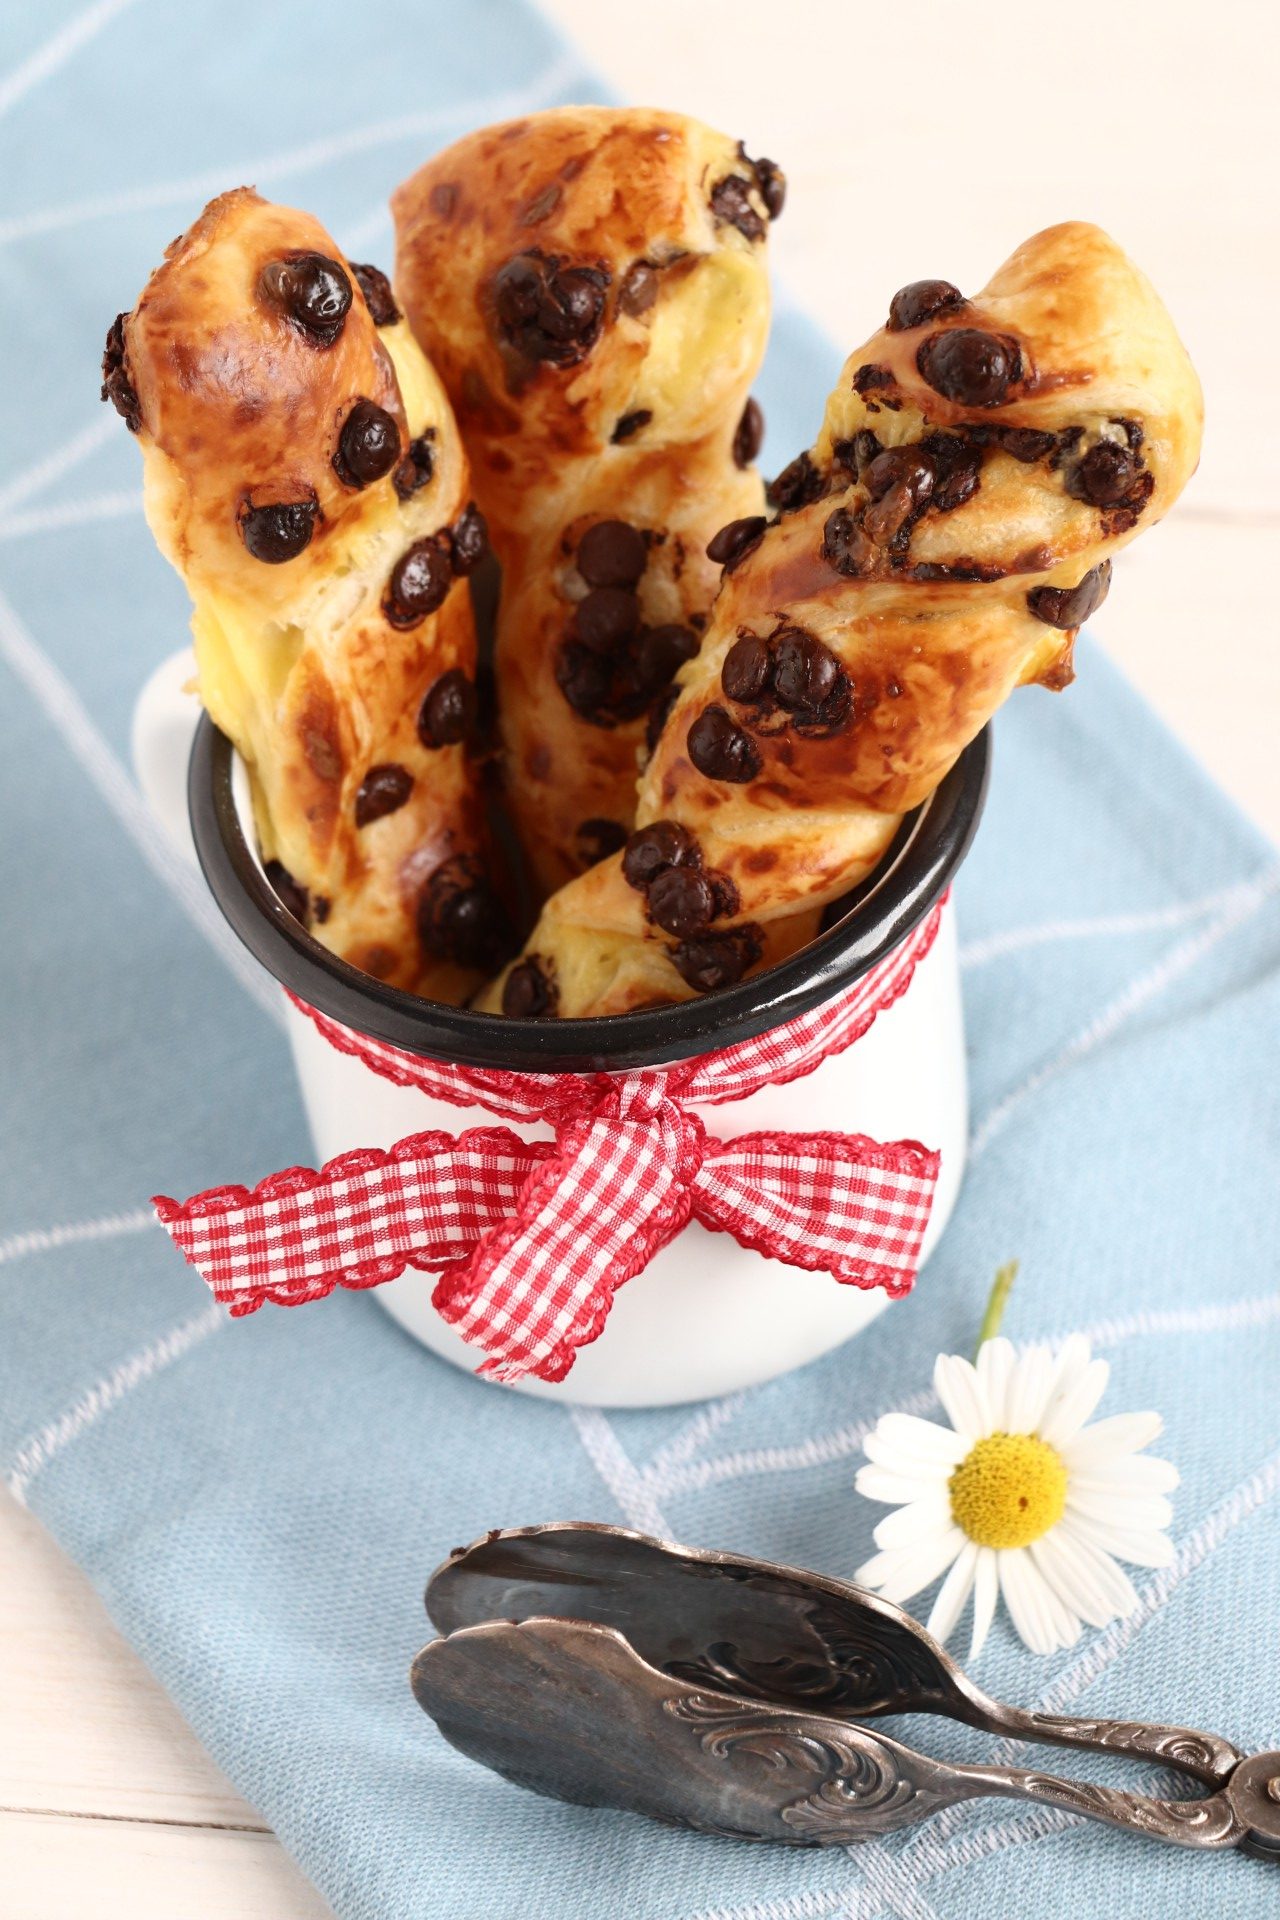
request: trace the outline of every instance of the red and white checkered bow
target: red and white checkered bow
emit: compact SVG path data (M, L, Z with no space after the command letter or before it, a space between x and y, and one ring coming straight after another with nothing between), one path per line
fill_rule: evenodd
M692 1218L776 1259L898 1297L912 1287L938 1172L939 1155L910 1140L886 1145L850 1134L776 1132L712 1139L690 1106L736 1101L766 1085L796 1079L862 1036L878 1014L902 994L938 929L940 905L904 944L840 997L765 1034L669 1067L617 1074L531 1074L469 1068L427 1060L354 1032L297 1001L329 1042L386 1078L463 1107L481 1105L500 1118L551 1123L554 1141L528 1141L504 1127L416 1134L387 1151L357 1149L315 1170L291 1167L249 1190L233 1185L201 1193L182 1205L158 1195L153 1204L171 1239L235 1316L268 1302L294 1306L343 1287L366 1288L397 1277L408 1266L440 1273L432 1300L443 1318L487 1356L478 1371L502 1379L564 1379L579 1347L600 1335L617 1288L642 1269Z

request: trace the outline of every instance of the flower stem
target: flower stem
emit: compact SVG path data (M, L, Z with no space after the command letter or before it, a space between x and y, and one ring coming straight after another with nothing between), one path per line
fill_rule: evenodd
M996 1273L980 1326L975 1351L975 1358L984 1343L998 1333L1008 1299L1019 1270L1019 1261L1013 1260L1001 1267Z

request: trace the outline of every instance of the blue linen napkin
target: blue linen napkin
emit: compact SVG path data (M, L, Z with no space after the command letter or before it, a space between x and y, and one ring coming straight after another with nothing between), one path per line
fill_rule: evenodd
M820 1915L937 1920L1074 1911L1270 1914L1275 1883L1258 1863L1174 1854L1046 1812L982 1803L880 1844L809 1855L697 1837L533 1799L454 1755L411 1701L405 1669L426 1633L420 1587L448 1548L488 1527L565 1517L603 1519L849 1574L867 1553L878 1510L852 1494L862 1435L879 1413L926 1391L936 1350L970 1350L993 1267L1023 1262L1006 1330L1021 1340L1087 1328L1115 1371L1105 1411L1160 1407L1180 1469L1173 1567L1137 1576L1142 1612L1046 1662L1030 1656L1001 1621L979 1666L982 1681L1010 1700L1068 1711L1179 1719L1227 1733L1247 1749L1280 1746L1276 1616L1280 1494L1280 1111L1274 1053L1280 1000L1280 865L1089 644L1068 696L1020 695L999 721L993 799L960 887L975 1143L962 1205L914 1295L845 1349L789 1379L698 1409L617 1415L533 1402L476 1382L422 1352L365 1296L227 1322L151 1221L144 1197L255 1177L311 1155L271 985L246 957L148 819L126 768L129 707L146 672L185 637L187 602L141 522L136 448L95 394L103 331L207 195L242 180L313 209L356 257L389 258L386 191L439 143L490 119L602 92L532 11L512 0L457 6L386 0L360 8L236 0L171 7L105 0L9 11L0 38L0 237L6 286L6 458L0 483L4 1151L0 1291L0 1454L11 1486L82 1565L219 1763L264 1814L343 1919L801 1920ZM773 467L808 440L840 351L784 315L762 384ZM909 1736L934 1751L980 1755L977 1737L926 1721ZM1106 619L1125 619L1123 562Z

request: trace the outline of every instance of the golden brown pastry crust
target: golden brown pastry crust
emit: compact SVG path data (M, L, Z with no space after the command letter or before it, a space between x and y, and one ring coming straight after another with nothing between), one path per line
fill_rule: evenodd
M169 251L108 349L108 389L137 432L144 453L146 510L156 539L190 588L201 697L215 720L232 738L250 770L262 853L286 898L302 908L316 937L358 967L393 984L451 1001L466 997L495 942L458 937L458 892L477 885L498 920L482 871L483 837L475 769L462 736L475 670L474 624L465 580L480 523L468 519L468 468L445 394L403 321L375 290L379 327L355 275L317 221L241 188L216 199ZM389 599L393 571L416 542L429 543L427 592ZM430 745L418 723L426 695L451 673L435 703L455 712L441 744ZM319 255L335 272L301 292L279 275Z
M708 880L627 884L624 858L636 877L643 855L616 856L554 895L525 950L548 985L546 1010L572 1016L615 1011L725 983L763 956L787 917L837 899L877 864L902 814L925 798L1011 690L1023 682L1066 685L1076 627L1106 593L1112 554L1169 509L1197 464L1201 425L1200 385L1152 286L1102 231L1069 223L1030 239L971 302L926 282L895 297L895 320L848 359L809 460L822 496L778 518L726 573L701 652L680 674L680 694L639 786L638 823L679 823L675 862ZM658 838L647 856L655 873L672 849ZM505 974L480 1004L501 1006Z
M669 687L672 670L696 645L719 579L704 546L725 520L763 510L762 484L752 464L754 414L740 436L748 388L764 349L769 307L765 258L769 205L780 205L780 176L720 135L684 117L642 109L563 108L473 134L431 161L396 192L397 284L417 336L439 369L457 412L504 575L496 648L506 792L536 878L545 892L584 868L611 836L615 845L634 820L636 774L648 716ZM610 651L580 644L581 623L602 617L600 603L577 613L592 584L577 567L578 543L595 523L619 518L644 532L647 547L636 593L640 630ZM642 629L684 628L684 634L645 639ZM603 617L633 618L616 600Z

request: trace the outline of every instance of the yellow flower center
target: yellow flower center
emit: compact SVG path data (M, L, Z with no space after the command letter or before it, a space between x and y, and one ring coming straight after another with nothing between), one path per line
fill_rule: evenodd
M958 1526L978 1545L999 1549L1022 1548L1043 1536L1062 1518L1068 1483L1065 1465L1056 1450L1035 1435L1013 1435L998 1432L978 1441L952 1473L948 1484L953 1518Z

